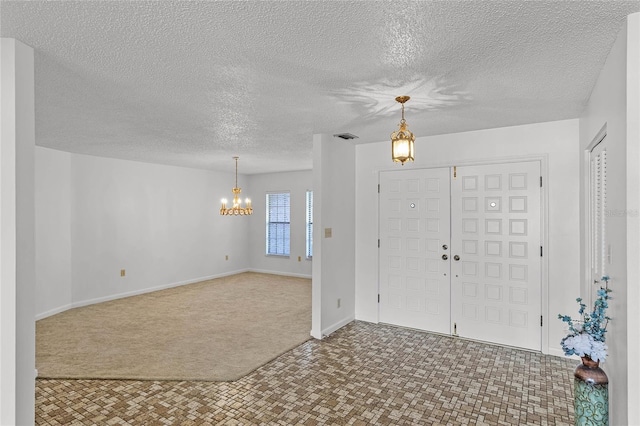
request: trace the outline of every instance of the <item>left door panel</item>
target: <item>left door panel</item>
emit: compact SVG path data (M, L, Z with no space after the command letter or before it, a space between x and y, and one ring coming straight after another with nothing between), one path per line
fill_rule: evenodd
M380 231L380 263L380 322L441 333L450 334L450 186L449 167L435 169L380 172Z

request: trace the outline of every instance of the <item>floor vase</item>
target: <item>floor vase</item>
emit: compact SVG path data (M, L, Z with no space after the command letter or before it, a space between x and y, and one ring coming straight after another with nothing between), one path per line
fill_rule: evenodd
M582 363L576 369L574 375L575 379L574 396L575 422L575 426L599 426L608 425L608 378L604 371L599 367L599 362L596 362L586 357L582 357Z

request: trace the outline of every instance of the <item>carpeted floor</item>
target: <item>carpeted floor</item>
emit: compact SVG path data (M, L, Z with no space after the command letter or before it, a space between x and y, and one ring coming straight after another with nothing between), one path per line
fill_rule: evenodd
M272 359L309 339L311 326L311 280L305 279L254 273L245 273L232 276L74 309L37 321L36 326L36 365L40 378L128 379L147 380L234 381L244 376Z

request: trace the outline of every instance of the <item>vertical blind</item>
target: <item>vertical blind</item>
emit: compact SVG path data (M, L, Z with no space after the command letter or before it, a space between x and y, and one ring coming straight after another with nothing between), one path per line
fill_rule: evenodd
M313 191L307 191L306 194L306 257L311 259L313 249L312 245L313 241Z
M607 163L606 148L598 154L592 154L590 171L591 185L590 203L591 229L590 236L592 276L597 279L606 274L606 219L607 213L606 186Z
M266 254L271 255L284 255L288 256L290 253L290 194L286 192L284 193L268 193L266 196L267 216L266 225Z

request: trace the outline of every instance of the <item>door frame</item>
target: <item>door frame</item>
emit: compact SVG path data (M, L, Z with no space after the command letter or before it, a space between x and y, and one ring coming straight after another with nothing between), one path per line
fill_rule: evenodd
M472 166L513 163L531 161L539 161L542 180L541 197L541 242L543 249L543 255L541 261L541 314L543 318L543 324L541 332L541 352L549 355L549 325L552 319L549 315L549 259L548 255L549 237L548 225L549 221L548 178L548 154L500 157L454 162L429 163L424 166L412 167L410 163L402 169L388 168L377 170L377 183L380 184L380 172L408 170L415 170L464 166ZM378 251L376 274L378 279L377 288L380 295L380 249ZM378 240L380 237L380 197L378 192L377 220ZM378 302L377 311L377 322L380 322L380 305Z

